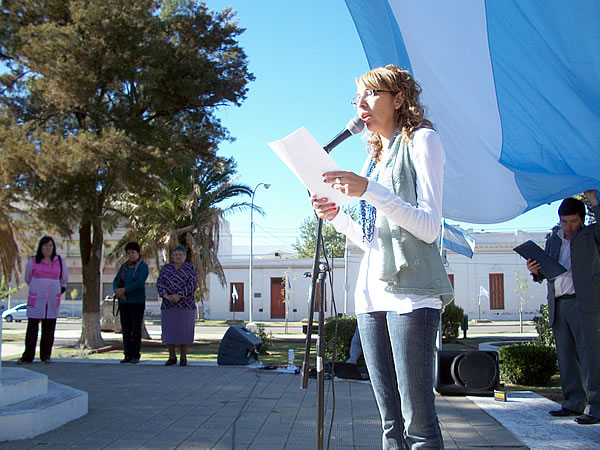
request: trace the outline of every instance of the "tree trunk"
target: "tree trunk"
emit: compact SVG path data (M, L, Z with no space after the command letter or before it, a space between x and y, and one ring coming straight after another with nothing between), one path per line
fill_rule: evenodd
M99 348L105 345L101 335L100 322L100 297L101 277L100 268L102 257L103 231L100 223L96 221L93 222L87 221L81 223L79 232L80 236L80 248L82 264L82 274L83 278L82 297L83 301L82 308L82 333L78 345L84 348Z
M519 314L520 320L520 333L523 333L523 310L521 306L520 312L520 316Z
M148 332L144 321L142 321L142 339L146 339L150 340L152 339Z

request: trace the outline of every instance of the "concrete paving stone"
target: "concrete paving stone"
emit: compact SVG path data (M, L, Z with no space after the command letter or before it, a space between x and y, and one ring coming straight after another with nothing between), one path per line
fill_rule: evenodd
M230 446L217 446L213 443L207 443L203 441L185 441L177 448L182 449L207 450L232 450ZM243 450L247 447L241 447L240 450Z
M201 443L205 446L214 446L218 442L219 442L222 436L221 434L217 435L201 435L189 436L185 438L182 442L182 444L192 442L197 443Z
M253 443L252 445L248 447L248 449L253 450L281 450L285 448L280 445L268 445L260 443L260 444Z
M72 440L60 439L61 448L67 448L72 443L86 448L90 446L117 448L123 447L164 448L232 448L230 443L235 442L235 448L309 448L315 448L316 418L316 384L312 379L307 390L301 390L299 376L261 372L239 367L188 367L186 371L179 371L180 378L171 385L164 386L165 369L159 366L121 367L117 364L79 363L76 371L71 370L74 364L58 364L37 368L40 372L48 374L53 381L67 384L90 393L89 415L64 427L63 434L68 430ZM380 422L370 384L344 380L336 384L336 412L331 444L333 448L379 448L381 440ZM479 414L485 414L471 402L435 398L448 408L448 414L440 414L441 419L460 421L463 428L468 427L469 408ZM20 442L18 448L28 448L56 443L47 437L59 438L59 433L50 432L33 439ZM328 419L333 403L329 396L327 400L325 432L328 433ZM483 424L493 424L488 430L498 430L498 421L478 420ZM136 382L115 384L115 379L129 379L135 377ZM116 432L125 425L131 430L131 434ZM467 409L463 415L461 408Z

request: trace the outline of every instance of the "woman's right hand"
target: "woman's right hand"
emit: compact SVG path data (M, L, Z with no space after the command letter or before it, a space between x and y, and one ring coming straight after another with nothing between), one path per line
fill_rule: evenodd
M339 207L334 203L329 203L328 198L323 198L317 199L316 195L313 195L311 198L314 210L319 218L330 221L334 219L337 215L339 211Z

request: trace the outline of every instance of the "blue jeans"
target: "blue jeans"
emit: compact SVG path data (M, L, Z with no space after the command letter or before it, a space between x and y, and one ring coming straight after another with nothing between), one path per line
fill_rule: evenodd
M359 314L358 321L363 351L381 418L383 431L382 443L384 449L407 448L443 448L443 441L434 402L435 398L433 390L434 378L433 369L436 336L439 325L440 311L432 308L421 308L407 314L399 314L395 312L378 312Z

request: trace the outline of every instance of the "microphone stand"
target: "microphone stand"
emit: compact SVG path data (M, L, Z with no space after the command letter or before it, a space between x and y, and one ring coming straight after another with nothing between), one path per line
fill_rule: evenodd
M324 406L324 356L325 351L324 332L324 317L325 285L326 273L330 270L326 263L320 263L320 250L323 240L322 230L323 220L319 217L317 228L315 251L312 270L308 320L304 357L301 370L301 389L308 389L310 351L315 299L318 279L320 283L320 293L319 310L318 333L316 349L317 356L316 361L317 385L317 417L316 450L323 450ZM347 138L361 131L364 127L363 121L358 118L354 118L347 124L346 128L329 143L322 148L328 153Z
M322 230L323 220L319 218L318 221L315 252L311 277L311 291L310 295L307 334L305 344L305 349L301 372L301 389L307 389L308 385L310 350L312 335L312 329L317 281L320 281L320 295L319 308L318 331L316 350L317 358L316 362L317 384L317 417L316 450L323 450L324 422L324 352L325 348L324 337L324 309L325 287L325 276L328 270L326 263L320 263L320 249L322 241Z

